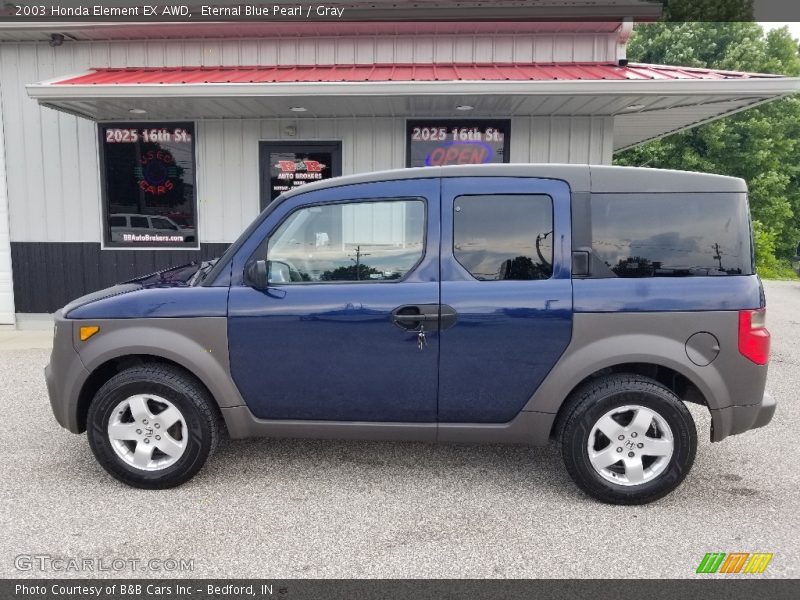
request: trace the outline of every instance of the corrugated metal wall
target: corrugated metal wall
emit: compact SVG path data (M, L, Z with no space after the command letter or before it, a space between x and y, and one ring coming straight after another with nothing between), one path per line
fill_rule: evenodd
M200 240L204 242L231 242L259 212L258 142L262 140L342 140L342 174L405 167L405 119L379 118L316 120L218 120L197 122L197 155ZM94 125L47 109L41 112L45 121L38 135L20 145L9 142L7 154L11 241L101 241L99 172ZM556 118L513 118L511 129L511 161L610 164L614 120L605 117ZM29 128L13 121L6 124L7 139L17 140L28 135ZM48 127L45 112L53 113L58 128ZM53 144L43 140L48 135L54 135Z
M211 120L198 122L198 195L200 203L200 240L204 242L231 242L255 216L259 209L258 143L262 140L342 141L342 173L346 174L404 167L406 120L401 118L344 118L332 119ZM608 117L537 118L512 118L510 155L512 162L543 162L611 164L614 119ZM287 134L296 130L296 136Z
M95 124L53 110L41 108L25 94L24 84L85 70L91 66L207 64L245 64L278 62L349 61L476 60L480 61L539 60L602 57L613 51L615 36L506 36L491 37L395 38L296 40L75 43L53 48L45 44L12 44L0 46L0 88L6 144L11 241L101 241L99 172ZM342 140L344 174L404 166L405 119L375 117L370 119L222 120L199 121L197 125L197 155L200 240L204 242L230 242L258 212L258 140ZM611 118L536 118L513 119L511 131L511 160L515 162L584 162L610 163L613 125ZM296 126L296 136L287 135L287 126Z
M15 307L13 291L12 265L13 261L11 253L8 209L9 203L6 180L5 144L2 127L0 127L0 324L14 324Z
M86 67L132 66L229 65L256 65L343 64L459 62L467 63L550 62L576 62L615 61L618 38L616 33L608 34L581 33L535 34L521 34L473 35L469 34L344 36L312 38L295 37L249 40L222 40L124 41L68 43L56 48L43 44L19 44L20 52L29 53L33 47L40 65L63 66L63 62L72 62L78 72Z
M232 241L259 211L259 184L258 145L261 140L342 141L342 173L347 174L401 167L405 166L404 142L405 120L388 118L328 119L211 120L198 122L197 137L198 196L200 203L199 226L200 240L204 242Z
M101 237L101 203L96 124L40 106L28 97L23 85L86 70L93 66L162 66L179 65L340 63L457 61L476 62L613 60L616 50L616 35L562 35L441 36L435 37L284 39L276 40L67 43L55 49L46 44L25 43L0 45L0 95L4 135L11 242L88 242L99 244ZM341 140L344 174L405 166L405 118L364 118L315 119L201 120L196 125L200 242L208 244L231 242L259 211L258 141L267 140ZM511 129L511 161L516 162L611 163L613 119L607 117L539 118L513 118ZM25 265L16 270L15 279L26 278ZM18 247L16 257L30 254Z

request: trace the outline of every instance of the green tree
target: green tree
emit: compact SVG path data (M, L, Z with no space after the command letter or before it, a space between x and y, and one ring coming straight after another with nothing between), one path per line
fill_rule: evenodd
M372 275L381 275L380 271L362 263L357 265L342 266L332 270L326 270L320 275L320 280L325 281L347 281L370 280Z
M761 273L769 276L788 269L788 260L794 253L800 234L800 98L795 96L748 110L718 121L639 146L617 155L616 164L712 172L741 177L748 182L757 249L757 263ZM793 39L786 28L766 32L755 22L691 22L665 23L637 26L628 48L630 61L800 76L800 57L797 40ZM672 1L669 10L675 10L688 3ZM737 4L729 1L725 6Z
M753 20L753 0L663 0L663 20L679 22L692 21L713 21L717 22L728 21L746 21Z

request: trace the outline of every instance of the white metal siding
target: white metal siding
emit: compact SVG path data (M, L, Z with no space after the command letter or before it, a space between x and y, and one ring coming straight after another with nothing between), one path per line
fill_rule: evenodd
M4 133L0 122L0 324L14 324L14 317L15 309L13 292L12 265L10 247L8 208L8 196L7 192Z
M52 76L57 71L61 73L83 69L74 64L77 55L89 53L88 45L77 48L72 52L57 56L47 47L40 45L11 45L0 48L0 93L2 97L2 117L4 132L11 241L99 241L100 213L98 156L95 124L52 110L41 108L25 94L24 84Z
M568 40L587 37L566 35L504 39L510 36L388 40L375 38L364 40L320 39L312 53L307 40L265 40L257 41L68 43L55 49L45 44L3 44L0 48L0 89L6 144L6 164L11 241L101 241L100 181L96 127L94 123L39 106L25 94L24 85L58 75L80 72L91 66L123 65L248 64L284 60L289 62L315 60L344 60L351 53L366 61L369 55L379 60L431 60L431 53L448 61L452 50L454 60L530 60L532 55L548 60L556 48L560 59L566 59ZM405 166L405 119L388 117L316 119L218 119L197 121L198 219L201 242L231 242L259 211L258 141L262 140L341 140L344 174ZM606 117L525 117L511 120L511 161L516 162L610 163L614 120ZM582 52L577 43L569 53L573 59ZM593 53L604 45L592 41ZM296 127L296 134L291 136L290 126Z
M533 117L512 119L510 157L510 162L591 164L611 164L613 151L614 117L597 116L599 117Z
M258 213L259 193L258 143L262 140L342 141L342 174L347 174L405 167L405 119L378 118L364 119L348 119L316 120L273 119L257 120L211 120L198 122L198 196L200 204L200 240L204 242L231 242ZM512 118L510 157L512 162L610 164L612 155L613 117L540 118ZM297 134L292 136L287 133L296 126Z
M40 43L41 50L51 54L72 54L79 48L90 48L89 58L84 67L157 66L203 65L207 66L254 65L343 64L465 62L489 63L574 61L579 62L616 61L617 34L532 34L397 36L294 38L283 38L254 40L144 41L129 42L119 41L66 44L55 49ZM81 60L86 58L84 50L79 52Z
M386 118L317 119L211 120L198 122L197 133L198 200L200 204L199 227L201 242L231 242L255 216L259 209L259 180L258 147L260 141L342 141L342 174L405 167L404 141L405 120ZM289 135L295 129L297 135Z

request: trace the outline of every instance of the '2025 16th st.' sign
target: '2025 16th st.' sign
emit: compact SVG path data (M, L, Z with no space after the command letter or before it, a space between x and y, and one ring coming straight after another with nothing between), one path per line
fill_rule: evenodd
M470 164L503 163L508 161L509 121L478 121L445 120L443 121L427 121L409 122L407 136L407 167L424 167Z

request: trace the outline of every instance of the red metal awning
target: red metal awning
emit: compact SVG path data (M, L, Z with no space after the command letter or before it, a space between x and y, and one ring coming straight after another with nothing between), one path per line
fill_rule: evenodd
M613 118L602 126L614 128L614 148L624 148L800 91L800 78L664 65L560 62L556 63L473 63L253 66L142 67L100 68L25 85L29 96L45 106L95 120L129 120L146 115L146 120L247 119L287 118L296 121L311 118L357 117L464 117L462 105L471 117L576 117Z
M695 80L725 80L764 79L780 77L776 75L673 66L638 64L619 65L606 63L566 63L438 64L374 64L272 66L95 68L88 73L50 82L53 85L146 85L302 83L325 82L394 82L499 81L611 81L634 80L642 81Z

